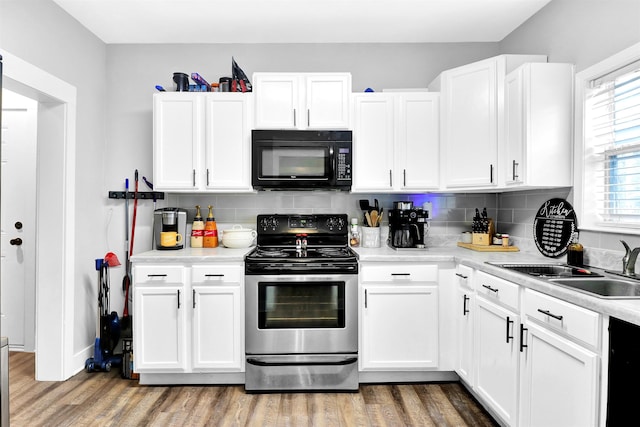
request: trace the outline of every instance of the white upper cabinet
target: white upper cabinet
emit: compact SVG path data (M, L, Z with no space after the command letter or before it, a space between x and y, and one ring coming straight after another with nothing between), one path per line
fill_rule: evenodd
M499 183L499 153L504 135L504 87L506 74L526 62L546 62L546 56L538 55L502 55L445 71L429 86L430 90L441 91L441 139L444 189L468 188L479 189L494 189Z
M439 186L439 94L427 92L354 93L353 101L354 159L355 157L353 191L378 191L409 192L437 190Z
M241 93L218 93L206 97L206 105L205 168L206 177L205 184L207 190L224 191L251 191L251 132L251 113L253 106L252 97Z
M517 189L535 187L560 187L572 185L571 172L573 106L573 65L556 63L526 63L507 75L505 90L505 153L503 166L505 186Z
M226 191L252 191L250 179L250 156L253 95L245 93L204 93L166 92L154 94L154 141L153 145L154 189L161 191L185 192Z
M154 94L153 103L153 118L154 122L153 143L154 189L161 191L184 190L194 190L200 185L199 166L199 160L204 138L203 112L204 108L203 97L193 93L176 92L168 93Z
M393 95L382 93L363 93L354 95L353 100L354 111L353 118L353 157L354 161L353 172L353 182L352 191L389 191L393 188L394 145L395 100Z
M415 191L436 190L439 186L439 137L440 93L416 92L414 93L398 93L397 100L399 111L397 118L397 124L395 150L395 189L402 191Z
M347 129L349 125L349 98L351 90L351 75L347 73L254 73L253 80L256 102L255 129Z

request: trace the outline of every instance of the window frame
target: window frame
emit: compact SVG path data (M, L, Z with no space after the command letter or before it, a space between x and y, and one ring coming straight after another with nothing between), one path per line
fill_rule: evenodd
M585 165L585 153L588 149L585 138L585 97L588 86L592 80L614 72L636 61L640 61L640 42L626 49L576 74L575 79L575 110L574 155L574 205L578 219L579 229L609 233L616 233L640 235L640 223L636 226L614 223L609 223L599 220L596 204L589 196L590 192L585 190L593 187L594 177L590 175Z

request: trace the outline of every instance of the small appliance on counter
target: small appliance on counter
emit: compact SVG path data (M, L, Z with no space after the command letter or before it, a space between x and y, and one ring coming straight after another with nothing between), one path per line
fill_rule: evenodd
M186 210L180 208L170 207L156 209L154 212L154 228L153 233L155 248L159 250L176 250L185 248L185 243L187 216Z
M394 202L394 208L390 210L388 215L389 227L389 246L395 249L426 249L426 234L428 227L429 212L421 208L415 208L412 201L402 201L400 202Z

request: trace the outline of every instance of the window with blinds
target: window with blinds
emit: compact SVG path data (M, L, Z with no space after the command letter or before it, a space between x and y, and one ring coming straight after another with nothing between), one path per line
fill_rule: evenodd
M635 227L640 227L640 63L636 62L604 77L592 80L585 94L585 165L593 172L590 176L593 182L585 183L590 189L595 212L602 224Z

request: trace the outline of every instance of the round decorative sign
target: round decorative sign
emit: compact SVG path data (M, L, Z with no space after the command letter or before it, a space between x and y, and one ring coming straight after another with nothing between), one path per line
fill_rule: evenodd
M564 254L567 250L573 235L577 230L577 220L574 209L570 203L563 199L558 198L554 198L547 201L539 208L534 221L534 237L535 243L539 251L544 255L550 257L557 257Z

